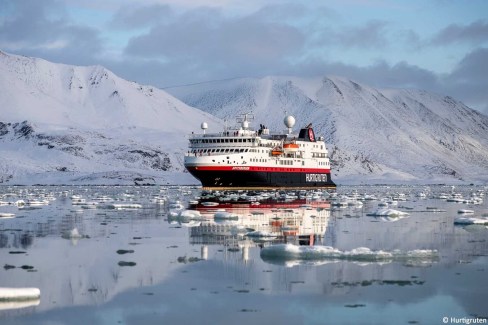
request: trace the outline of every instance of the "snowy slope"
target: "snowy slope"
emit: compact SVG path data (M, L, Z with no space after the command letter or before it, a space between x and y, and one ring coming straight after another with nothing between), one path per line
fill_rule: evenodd
M333 174L340 183L386 182L395 181L423 183L436 182L488 182L488 118L452 98L418 90L386 89L375 89L344 78L337 77L315 78L267 77L260 79L236 79L165 89L189 105L203 110L223 119L231 119L239 112L253 112L258 123L264 123L274 129L283 129L282 118L286 112L297 117L297 127L313 122L314 127L328 142L332 160Z
M195 179L185 172L182 163L182 155L187 149L187 134L199 129L200 123L205 120L213 130L220 130L222 124L219 119L183 103L164 91L124 80L101 66L81 67L50 63L44 60L7 54L0 51L0 182L29 184L36 183L100 183L104 184L163 183L196 183Z

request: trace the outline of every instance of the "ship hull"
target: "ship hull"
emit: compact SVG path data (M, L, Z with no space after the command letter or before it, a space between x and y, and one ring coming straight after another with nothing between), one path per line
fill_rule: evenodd
M187 167L187 170L196 178L200 180L204 189L215 190L238 189L303 189L326 188L335 188L336 184L331 179L330 172L316 172L312 173L304 172L257 171L235 170L209 170L196 167Z

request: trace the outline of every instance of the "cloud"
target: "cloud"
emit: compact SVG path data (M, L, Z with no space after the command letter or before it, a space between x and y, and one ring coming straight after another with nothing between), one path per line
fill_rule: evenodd
M452 96L461 99L467 104L484 111L484 114L488 115L488 58L488 48L478 48L467 54L461 61L460 61L452 72L445 79L445 90Z
M70 22L63 3L53 0L40 1L32 0L15 1L11 0L3 0L2 4L11 14L0 20L0 48L15 52L19 51L21 54L37 56L58 62L69 62L75 64L94 63L94 58L103 50L102 41L97 30L89 27L76 25Z
M136 4L128 0L107 1L89 0L81 2L74 0L0 0L0 50L44 58L52 61L78 65L101 64L127 79L160 87L238 77L261 77L269 75L322 76L329 74L341 75L376 87L418 88L453 96L478 109L488 106L487 89L488 50L478 45L488 41L488 22L485 18L463 24L448 24L431 37L415 26L415 21L396 20L379 12L359 14L353 11L344 14L333 2L327 7L310 2L285 2L281 0L207 0L200 2L189 0L172 2L168 0L142 0ZM434 59L446 72L442 75L429 70ZM473 44L481 48L473 50ZM457 61L457 66L448 66Z
M120 8L113 16L109 25L114 28L121 29L130 29L148 27L153 26L166 19L172 16L172 9L167 5L153 4L153 5L134 7L136 6L125 6Z
M193 77L204 77L206 71L210 71L215 76L225 77L240 76L251 73L270 73L279 66L285 64L287 60L299 54L303 50L305 36L299 29L284 22L267 20L264 15L259 14L229 18L225 17L220 9L205 8L186 12L170 23L162 23L154 27L146 34L135 37L130 40L125 50L126 54L135 58L150 58L172 63L180 66L183 71L197 70Z
M452 24L446 27L441 30L434 36L430 42L431 45L447 45L455 43L470 43L477 44L480 42L484 42L488 41L488 21L484 20L478 20L468 25L464 25Z
M334 40L337 44L347 48L383 48L389 44L386 33L389 22L377 20L373 20L362 25L364 26L344 28L334 33Z

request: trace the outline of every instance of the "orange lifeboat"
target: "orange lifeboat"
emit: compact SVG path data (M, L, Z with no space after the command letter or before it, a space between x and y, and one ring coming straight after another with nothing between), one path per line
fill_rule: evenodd
M283 152L281 149L282 148L276 147L274 149L273 147L272 153L271 151L272 156L278 156L284 153Z
M285 143L283 146L284 151L287 152L297 152L299 147L299 145L295 143Z

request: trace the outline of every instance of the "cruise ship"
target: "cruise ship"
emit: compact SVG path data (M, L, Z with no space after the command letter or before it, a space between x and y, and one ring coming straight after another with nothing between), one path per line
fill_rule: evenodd
M301 128L298 134L292 133L296 118L287 115L283 120L287 130L282 133L272 133L265 125L261 124L258 129L253 129L250 124L254 119L252 114L244 114L237 117L237 124L235 128L225 127L223 131L216 133L206 133L208 126L204 121L201 125L202 133L198 134L192 133L189 139L189 149L184 158L184 164L187 170L202 183L203 189L212 190L223 190L234 189L238 190L261 189L297 189L336 188L335 184L331 178L329 156L323 137L316 137L311 124Z

